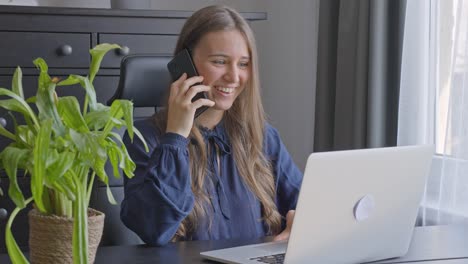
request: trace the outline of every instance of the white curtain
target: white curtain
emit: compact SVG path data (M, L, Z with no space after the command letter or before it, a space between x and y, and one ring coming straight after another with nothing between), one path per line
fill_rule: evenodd
M423 225L452 224L468 221L468 63L468 0L412 0L407 2L402 59L402 73L399 110L398 145L422 144L427 143L436 145L436 149L421 208L419 222Z

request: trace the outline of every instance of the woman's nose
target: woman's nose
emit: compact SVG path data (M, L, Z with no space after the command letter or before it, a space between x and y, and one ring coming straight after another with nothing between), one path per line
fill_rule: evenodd
M226 72L224 76L224 78L228 81L232 83L238 83L239 81L239 70L237 67L237 65L235 65L226 68Z

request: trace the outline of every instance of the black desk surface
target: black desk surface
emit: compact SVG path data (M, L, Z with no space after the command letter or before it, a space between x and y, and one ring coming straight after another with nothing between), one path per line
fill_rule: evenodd
M147 263L216 263L207 260L203 260L199 255L200 252L210 250L256 243L263 242L270 240L272 238L265 238L261 239L239 240L203 241L195 241L172 243L164 247L150 247L142 245L103 247L99 248L96 258L95 264L114 263L130 263L134 264ZM454 225L450 226L415 227L413 238L408 254L404 257L375 263L406 263L449 264L468 264L468 225ZM0 263L9 263L7 255L3 254L0 257Z

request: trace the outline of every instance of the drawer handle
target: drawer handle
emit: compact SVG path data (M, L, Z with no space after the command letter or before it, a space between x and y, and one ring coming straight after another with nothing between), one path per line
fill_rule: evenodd
M6 209L2 208L0 208L0 220L6 220L8 216L8 211Z
M67 44L63 45L58 48L58 54L62 56L66 56L71 55L73 50L71 46Z
M129 54L130 52L130 51L129 47L125 46L123 46L119 49L116 49L117 56L118 55L125 56Z
M6 127L7 123L6 119L2 117L0 117L0 124L2 127Z

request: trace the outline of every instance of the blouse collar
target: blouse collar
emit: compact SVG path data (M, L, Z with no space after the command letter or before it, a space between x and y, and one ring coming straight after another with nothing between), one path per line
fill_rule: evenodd
M199 126L199 128L204 138L207 143L211 141L212 141L216 144L223 154L229 154L231 153L231 149L225 128L223 120L220 121L213 129L209 129L205 127L201 126Z

